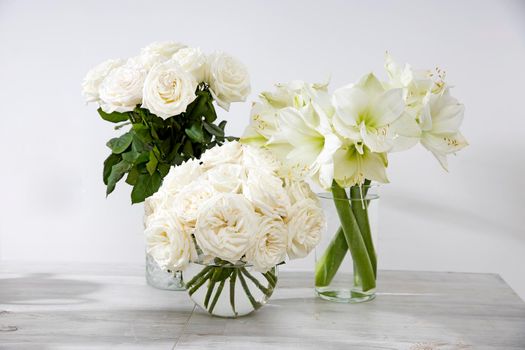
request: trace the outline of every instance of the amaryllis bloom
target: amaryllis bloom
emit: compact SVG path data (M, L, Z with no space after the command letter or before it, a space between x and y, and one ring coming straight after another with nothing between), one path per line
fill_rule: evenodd
M456 99L450 95L449 89L447 89L441 94L436 94L431 96L429 102L422 110L420 124L422 131L421 140L421 144L426 148L433 153L444 169L447 170L447 155L452 154L462 149L469 144L459 130L459 128L463 120L464 112L464 106Z
M403 99L403 89L399 88L391 89L386 89L373 74L369 74L361 79L359 83L341 88L334 92L333 101L336 111L333 120L333 125L338 134L348 139L356 141L362 141L371 151L380 153L390 151L395 147L396 135L393 129L409 131L414 130L414 136L417 137L419 133L415 119L411 118L402 118L405 110L405 103Z
M205 203L199 213L194 235L198 245L202 250L204 254L216 257L234 263L240 260L245 254L253 242L255 231L259 225L260 220L251 203L242 194L219 193L210 200Z

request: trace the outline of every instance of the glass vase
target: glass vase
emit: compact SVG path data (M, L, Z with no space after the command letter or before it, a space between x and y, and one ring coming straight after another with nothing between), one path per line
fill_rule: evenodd
M365 302L375 298L377 274L377 258L376 249L378 222L378 210L379 198L377 185L372 185L368 182L361 187L355 186L345 190L336 184L331 193L323 193L318 195L326 215L327 221L327 230L316 250L315 286L316 294L323 299L336 302L351 303Z
M152 256L146 253L146 280L149 285L155 288L165 290L180 291L184 291L185 288L181 271L167 271L162 269L156 262Z
M264 273L256 271L253 266L240 262L234 264L216 259L212 263L192 262L184 271L184 276L186 280L186 289L192 301L203 310L214 316L230 318L235 318L249 314L265 305L271 296L276 286L277 280L277 266Z

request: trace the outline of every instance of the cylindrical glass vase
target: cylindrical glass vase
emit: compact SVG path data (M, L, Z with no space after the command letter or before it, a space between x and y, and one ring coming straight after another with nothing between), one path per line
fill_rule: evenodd
M377 261L376 246L378 230L378 207L379 201L378 186L374 185L359 186L328 193L323 193L318 195L326 215L327 223L327 230L315 251L316 258L315 281L316 294L323 299L336 302L349 303L358 303L368 301L375 298L377 274Z
M269 300L276 286L277 280L277 266L264 273L256 271L253 266L240 262L236 264L217 260L211 263L193 262L184 270L187 292L194 303L207 312L212 315L220 317L233 318L247 315L260 308Z
M146 280L149 285L155 288L165 290L180 291L184 291L185 288L181 271L167 271L162 269L157 263L152 256L146 253Z

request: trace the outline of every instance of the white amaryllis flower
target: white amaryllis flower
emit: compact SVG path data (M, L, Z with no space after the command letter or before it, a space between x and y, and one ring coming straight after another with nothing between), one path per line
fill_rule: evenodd
M290 209L287 220L288 232L288 243L287 252L290 259L303 258L319 243L321 236L326 224L323 212L317 201L307 198L295 203Z
M147 73L146 69L132 61L128 60L125 64L113 69L102 82L99 90L100 106L104 112L109 113L116 112L123 112L132 111L136 106L142 102L142 95L144 82Z
M234 263L240 260L244 255L253 242L255 231L259 226L260 220L252 205L243 195L239 194L219 193L206 203L199 211L196 227L194 235L197 243L204 254L216 257Z
M367 146L357 146L351 142L348 142L336 152L334 156L334 179L342 188L363 184L365 179L376 181L382 183L389 183L388 179L386 175L386 168L388 164L386 153L378 153L372 152Z
M285 260L287 251L288 235L287 227L283 221L279 218L264 217L261 220L256 232L253 243L246 253L246 258L249 263L253 264L258 271L265 272Z
M334 129L342 136L353 141L362 141L371 151L380 153L389 151L394 148L397 135L393 133L393 129L398 130L415 130L414 137L419 137L416 120L412 118L401 118L405 110L405 103L403 99L403 88L385 89L373 74L369 74L361 79L359 83L341 88L334 92L333 101L336 111L333 121Z
M109 59L99 64L90 70L89 70L84 79L82 85L82 93L86 100L86 102L98 102L100 98L99 93L100 86L102 82L112 70L124 64L126 60L120 59Z
M195 254L195 248L191 238L184 230L180 222L167 211L163 211L156 214L148 223L145 229L145 233L147 253L151 255L161 268L174 271L184 269Z
M198 48L185 47L179 50L173 55L172 59L178 63L185 70L190 73L194 76L197 83L201 83L205 80L205 76L207 59L204 53Z
M431 96L429 102L423 109L420 119L420 125L422 130L421 143L423 146L433 153L444 169L447 170L447 155L455 153L468 145L468 143L464 137L458 130L463 120L464 112L464 106L458 102L455 98L450 95L449 89L445 89L442 94L435 94Z
M195 92L197 87L197 82L193 76L182 68L176 61L170 60L163 63L156 65L148 74L144 83L143 103L142 107L150 110L151 112L164 119L177 115L185 111L188 105L195 100L196 96Z
M287 177L298 177L311 176L317 179L322 187L327 188L331 186L333 175L333 155L341 145L340 139L332 130L329 119L324 110L312 101L300 109L290 107L282 109L279 113L279 130L268 143L269 148L273 151L290 170Z
M290 201L285 189L283 187L283 183L281 179L275 175L263 169L252 168L248 172L246 179L243 184L242 191L245 197L252 202L256 210L265 216L274 217L286 217L290 205Z
M200 179L192 182L181 190L173 199L173 205L172 209L181 220L185 227L191 228L195 227L198 215L205 202L214 197L217 193L211 184L203 179Z
M220 146L216 146L208 150L202 155L200 159L202 163L204 169L209 169L216 166L220 164L230 163L235 164L239 164L242 158L243 150L243 146L239 142L235 141L227 142Z
M231 103L236 102L241 102L245 101L251 90L250 83L250 79L247 68L239 61L235 58L225 53L217 52L208 57L208 65L205 79L210 86L210 92L220 107L228 111Z
M217 192L234 193L240 193L242 189L242 184L245 177L245 168L238 164L230 164L226 163L224 164L220 164L214 167L205 173L204 177L207 181Z

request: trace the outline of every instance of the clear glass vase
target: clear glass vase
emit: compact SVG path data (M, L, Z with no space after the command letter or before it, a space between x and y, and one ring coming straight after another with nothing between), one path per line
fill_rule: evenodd
M327 221L327 230L316 249L315 289L318 296L326 300L348 303L357 303L371 300L375 298L377 274L377 258L376 249L378 222L378 210L379 198L377 185L371 185L367 184L360 187L355 186L349 189L333 188L331 193L323 193L318 195L326 215Z
M155 288L159 289L177 291L184 291L185 288L181 271L175 271L175 272L163 270L156 262L152 256L146 253L146 280L149 285Z
M252 266L242 262L234 264L216 259L213 263L193 262L184 270L187 292L194 303L211 315L222 317L231 318L247 315L260 308L269 300L276 286L278 268L276 266L267 272L263 273L256 271Z

